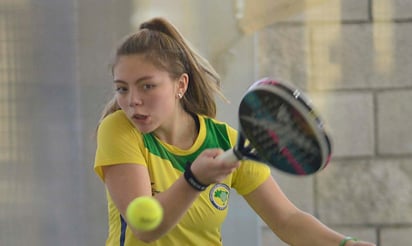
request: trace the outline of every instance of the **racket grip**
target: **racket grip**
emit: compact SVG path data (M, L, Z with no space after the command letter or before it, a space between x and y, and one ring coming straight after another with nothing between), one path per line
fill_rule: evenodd
M230 163L236 162L240 160L237 156L234 151L234 149L231 149L227 150L223 153L215 158L218 160L221 160L225 162Z

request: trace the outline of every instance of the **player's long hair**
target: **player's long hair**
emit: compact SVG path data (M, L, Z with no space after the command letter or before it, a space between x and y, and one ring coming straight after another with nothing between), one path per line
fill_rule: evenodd
M200 114L212 117L216 117L216 112L215 93L225 99L220 89L220 77L208 61L196 52L180 33L174 25L162 18L154 18L141 24L138 32L127 36L116 50L113 63L111 65L112 74L118 60L121 56L137 54L144 55L148 62L152 62L157 68L162 69L168 72L172 78L176 79L180 77L183 73L187 73L189 78L188 88L181 101L183 108L188 112L195 114ZM102 113L100 121L120 108L114 96L106 105Z

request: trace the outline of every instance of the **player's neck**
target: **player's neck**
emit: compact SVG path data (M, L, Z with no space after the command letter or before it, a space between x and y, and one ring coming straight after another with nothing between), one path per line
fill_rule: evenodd
M197 121L197 116L185 112L180 114L173 119L170 119L170 121L166 127L159 128L154 134L160 139L168 144L175 146L181 149L189 149L193 145L196 140L198 135L199 129Z

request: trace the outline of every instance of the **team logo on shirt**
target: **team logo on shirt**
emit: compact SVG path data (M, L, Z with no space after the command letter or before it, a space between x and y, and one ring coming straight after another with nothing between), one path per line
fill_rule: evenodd
M217 209L222 210L226 209L228 205L229 196L230 192L230 188L226 184L220 183L219 184L215 184L210 191L209 196L209 198L211 202Z

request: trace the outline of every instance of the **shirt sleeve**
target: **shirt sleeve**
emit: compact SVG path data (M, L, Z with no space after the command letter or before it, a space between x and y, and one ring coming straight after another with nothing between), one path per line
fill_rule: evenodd
M232 183L232 187L235 188L239 195L246 195L253 191L257 188L270 176L271 172L269 166L261 163L249 160L243 160L239 168L234 172Z
M106 117L99 126L97 132L97 145L95 157L94 168L95 173L104 181L104 176L102 170L102 166L128 163L132 163L146 165L146 163L143 152L145 150L142 148L143 144L142 136L127 118L123 111L119 110Z

